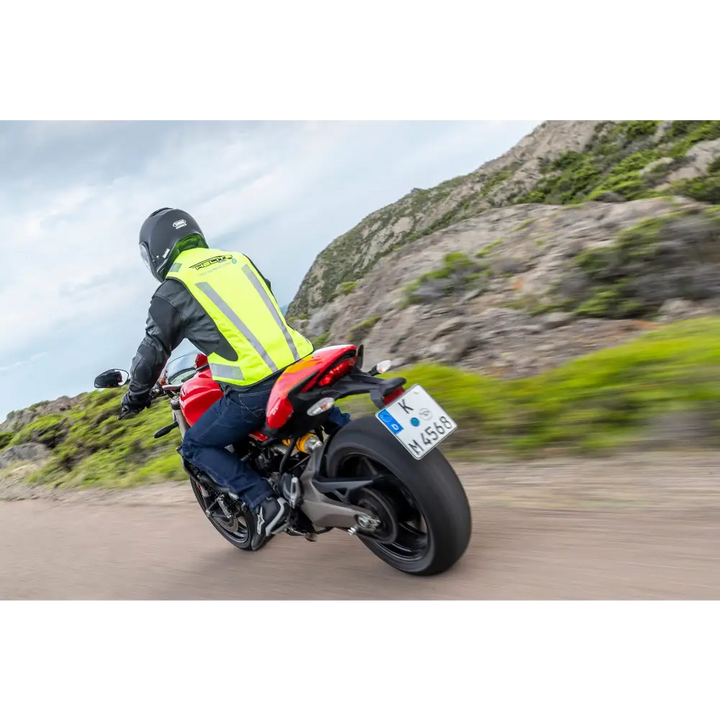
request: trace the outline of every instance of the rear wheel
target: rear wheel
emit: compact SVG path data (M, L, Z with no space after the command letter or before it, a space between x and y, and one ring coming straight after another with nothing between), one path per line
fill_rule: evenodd
M232 518L227 518L218 504L212 505L217 495L211 492L207 498L203 495L196 480L192 477L190 480L193 492L199 505L214 528L229 542L237 548L247 551L252 551L251 545L253 522L251 511L246 508L232 508L236 511ZM270 538L266 538L257 550L265 546ZM212 506L209 516L206 512L209 506Z
M469 503L463 487L453 468L437 449L420 460L414 459L381 425L375 417L363 417L340 429L333 439L327 452L327 473L329 477L378 476L378 480L369 487L357 491L344 498L347 502L365 507L381 520L381 525L371 536L358 534L363 543L375 554L397 570L414 575L435 575L446 571L462 557L470 541L472 522Z

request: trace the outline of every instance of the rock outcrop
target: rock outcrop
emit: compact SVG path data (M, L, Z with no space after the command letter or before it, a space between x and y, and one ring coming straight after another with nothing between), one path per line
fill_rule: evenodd
M77 405L85 395L82 394L72 398L64 396L52 401L42 402L25 409L9 413L5 421L0 424L0 432L16 432L42 417L53 414L59 414L68 411Z
M505 154L485 164L473 173L450 180L430 190L415 189L397 202L370 215L349 232L334 241L314 262L288 310L288 315L298 317L316 311L325 304L343 281L352 281L364 275L379 259L384 258L396 248L431 232L436 227L479 214L485 210L506 205L533 187L541 177L540 163L554 160L567 151L581 151L593 135L597 123L588 121L544 122Z
M29 443L9 447L0 453L0 470L4 470L14 465L21 463L27 463L38 464L43 462L49 458L50 454L50 450L44 445L37 443Z
M548 369L580 355L619 343L666 322L720 312L720 254L717 241L720 216L705 202L720 202L720 121L635 121L621 122L545 122L508 152L471 173L427 190L416 189L396 203L374 213L319 254L287 312L293 324L317 343L364 342L368 365L388 356L400 363L443 362L508 377L521 377Z
M355 327L374 319L363 338L368 366L386 357L399 358L400 362L439 361L503 376L522 376L539 372L586 353L622 342L661 323L718 311L720 258L704 265L708 277L705 297L690 299L671 296L683 292L683 286L656 282L652 288L671 295L660 299L651 322L642 313L629 312L630 317L606 317L614 313L600 305L593 311L597 293L582 304L577 298L573 308L573 293L595 292L577 268L594 251L615 246L624 232L649 219L676 218L675 213L690 213L686 218L703 217L704 206L692 201L659 198L615 204L592 202L577 206L520 205L488 211L475 218L430 235L394 252L391 262L379 263L349 295L339 297L306 322L297 325L310 334L325 334L326 344L350 341ZM676 226L674 272L694 267L696 248L692 234L699 229L688 218ZM456 266L467 262L464 279L458 268L447 270L447 257L453 257ZM425 284L425 295L416 291Z

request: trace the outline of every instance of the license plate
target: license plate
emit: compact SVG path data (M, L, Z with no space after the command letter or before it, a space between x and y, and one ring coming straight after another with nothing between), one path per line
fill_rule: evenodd
M457 428L456 423L420 385L414 385L401 396L375 415L414 458L420 459L437 446Z

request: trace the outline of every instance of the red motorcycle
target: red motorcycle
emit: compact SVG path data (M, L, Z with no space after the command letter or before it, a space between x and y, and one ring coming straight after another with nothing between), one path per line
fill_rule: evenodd
M367 372L362 372L362 346L342 345L320 349L284 370L274 386L267 406L265 427L228 447L270 482L277 493L286 498L292 510L291 521L283 532L315 541L319 534L338 528L360 539L373 553L395 569L414 575L435 575L450 569L465 552L471 536L471 511L462 483L437 447L458 426L419 384L405 390L405 378L381 379L392 363L384 361ZM156 439L178 428L182 436L222 394L221 387L213 381L205 355L190 355L175 359L167 365L152 397L168 397L174 421L154 434ZM250 551L252 526L250 509L209 476L183 459L197 502L218 532L237 548ZM368 394L378 410L374 415L359 417L328 436L324 423L337 400L350 396ZM95 388L118 387L128 381L126 371L110 370L95 378Z

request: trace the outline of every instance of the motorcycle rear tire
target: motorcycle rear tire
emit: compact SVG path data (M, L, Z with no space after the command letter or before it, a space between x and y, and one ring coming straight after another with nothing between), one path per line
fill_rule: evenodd
M340 429L332 439L325 458L328 477L340 477L348 475L343 470L353 458L365 457L390 472L412 497L414 504L424 520L427 545L422 557L403 557L390 546L358 534L362 542L377 556L393 568L408 574L422 576L438 575L450 569L464 554L469 544L472 532L472 515L467 495L455 471L439 450L433 450L420 460L414 459L373 415L357 419Z

